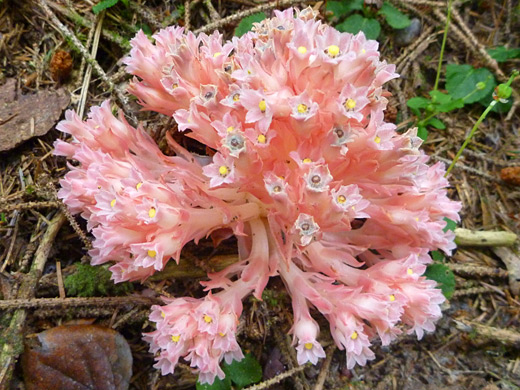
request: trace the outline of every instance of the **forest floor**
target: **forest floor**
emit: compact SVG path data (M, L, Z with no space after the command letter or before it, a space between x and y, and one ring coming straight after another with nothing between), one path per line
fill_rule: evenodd
M62 324L93 323L113 328L126 337L133 355L133 373L129 389L195 389L196 376L185 366L164 378L152 367L153 359L140 333L153 330L147 319L150 307L160 295L201 295L199 261L215 254L209 246L188 245L182 257L187 264L184 276L151 279L144 285L135 282L116 289L100 274L91 275L97 285L75 285L71 278L87 260L90 237L81 218L70 216L55 195L59 180L67 171L65 160L52 156L53 141L61 136L54 128L67 108L87 110L107 98L133 112L162 146L162 136L173 124L155 114L141 112L124 90L130 79L121 60L129 51L129 41L140 27L152 33L167 25L180 24L194 31L210 32L218 28L228 39L243 16L262 11L268 15L276 8L310 6L319 11L324 22L339 23L328 15L326 2L240 0L194 1L123 0L101 13L93 14L91 0L0 0L0 389L26 389L21 358L25 343L38 333ZM291 326L290 304L279 280L273 280L266 289L273 298L264 302L247 298L238 342L261 362L265 381L292 369L292 374L276 379L270 389L486 389L520 389L520 301L518 297L519 245L507 247L460 247L445 263L455 274L456 288L435 331L419 341L413 336L401 337L389 347L375 346L376 359L365 366L346 370L344 352L333 348L329 335L321 335L331 357L299 371L287 332ZM473 230L520 232L520 180L499 175L504 168L520 167L520 100L517 96L508 112L489 114L450 175L450 198L462 201L461 227ZM383 23L379 39L382 58L396 65L401 78L387 86L392 94L387 117L397 122L400 130L414 124L417 119L406 103L411 97L424 96L433 89L445 23L446 3L430 0L390 0L411 19L418 19L421 28L404 43L396 30ZM487 51L500 46L520 48L520 9L517 1L455 1L443 64L465 64L489 70L498 82L505 82L515 67L520 67L520 55L498 62ZM428 127L429 135L423 146L434 161L450 163L485 107L477 102L437 116L446 128ZM233 255L235 249L230 245L218 249L220 258ZM439 88L443 92L446 72L443 66ZM94 52L96 60L87 60ZM512 86L520 87L520 78Z

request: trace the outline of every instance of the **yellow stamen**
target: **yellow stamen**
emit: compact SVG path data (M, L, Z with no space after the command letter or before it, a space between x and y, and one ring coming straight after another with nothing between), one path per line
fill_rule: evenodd
M356 106L356 101L353 99L349 98L349 100L348 98L344 104L345 107L350 110L354 109Z
M240 95L237 93L235 93L232 98L234 102L235 100L235 102L238 101L240 99Z
M407 274L409 275L413 275L414 271L413 273L413 270L410 268L407 269Z
M418 223L419 220L419 217L415 217L415 219Z
M229 168L226 166L220 166L219 169L219 174L222 176L227 176L229 173Z
M222 338L223 337L227 334L220 332L219 332L219 334Z
M114 207L116 203L116 199L113 199L110 203L111 207Z
M155 258L157 254L158 253L154 250L148 250L147 253L148 256L152 258Z
M210 323L212 323L213 319L208 315L204 315L204 317L203 318L205 322L209 324Z
M374 139L374 142L378 144L381 142L381 138L378 136L377 135Z
M261 100L258 105L258 106L262 112L265 112L266 110L266 104L265 100Z
M346 197L343 195L339 195L337 198L338 203L342 204L346 202Z
M135 188L137 189L135 190L139 190L140 188L143 184L144 183L140 182L138 183L137 183Z
M305 343L304 345L305 349L310 350L313 348L313 343L307 342L309 343Z
M233 131L235 129L233 128L235 127L231 126L227 128L227 132L229 133Z
M161 317L164 318L166 317L164 316L166 316L164 312L161 312Z
M298 113L303 114L307 112L308 110L308 109L307 105L303 104L299 104L297 107L297 109Z
M99 189L103 188L99 185L96 187Z
M339 50L340 50L338 46L334 45L330 45L327 50L327 53L329 56L334 58L335 57L339 54Z
M396 297L395 299L395 295L391 294L389 297L389 299L391 302L395 301Z
M306 158L301 161L304 163L311 163L312 161L310 158Z
M297 49L300 54L305 54L307 52L307 48L303 46L299 46L298 49Z
M171 340L176 343L180 340L180 335L172 335Z
M223 54L221 52L217 52L213 54L214 59L215 58Z
M352 340L356 340L358 338L358 334L355 330L351 335L350 337Z
M153 206L152 208L150 208L149 212L149 216L150 218L154 218L156 214L156 210Z
M259 143L265 144L266 143L266 139L265 135L261 134L259 135L258 135L257 139Z
M366 52L367 51L363 48L361 51L362 54L365 54Z

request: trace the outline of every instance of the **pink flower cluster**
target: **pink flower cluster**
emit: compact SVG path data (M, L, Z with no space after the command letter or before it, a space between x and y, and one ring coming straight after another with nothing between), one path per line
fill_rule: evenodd
M398 76L394 66L379 60L378 43L363 36L341 33L317 20L311 8L300 11L288 9L255 25L253 32L224 43L221 34L197 35L177 27L167 28L154 35L154 44L141 32L133 39L131 54L126 60L129 72L136 76L128 89L144 108L174 117L180 131L207 146L208 156L193 154L167 136L176 156L165 156L142 128L135 129L120 116L114 118L108 101L92 109L86 122L70 111L58 129L73 136L72 142L56 141L56 153L77 161L63 179L59 195L73 213L82 213L95 239L91 253L93 265L111 262L114 281L141 280L162 269L171 257L177 261L185 243L211 236L215 242L236 235L240 261L213 275L204 284L209 293L205 299L176 298L154 308L150 318L158 329L146 335L163 374L171 373L181 357L199 370L201 383L225 376L218 364L243 357L235 337L242 299L251 293L259 299L271 276L281 276L293 301L294 324L292 328L299 363L316 362L326 354L318 340L319 327L310 310L316 309L329 321L331 334L339 348L346 351L348 369L374 358L370 343L378 337L385 346L404 330L421 338L425 331L433 331L444 297L434 283L421 276L431 259L428 252L439 248L449 254L454 247L452 232L443 232L446 217L457 221L460 205L447 198L443 164L427 165L428 158L419 148L421 142L414 129L400 135L393 124L383 121L388 95L382 84Z

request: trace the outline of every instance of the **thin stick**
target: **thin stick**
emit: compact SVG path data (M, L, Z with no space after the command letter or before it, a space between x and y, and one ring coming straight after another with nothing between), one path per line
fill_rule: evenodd
M83 118L88 92L88 86L89 88L92 72L92 63L89 62L87 67L83 81L80 97L78 104L78 117ZM90 55L94 59L96 58L101 34L105 11L100 14L99 18L94 35L92 47Z
M208 24L194 31L197 33L212 31L228 24L230 24L242 19L247 16L256 13L269 10L276 8L280 8L285 7L291 5L295 3L301 3L301 1L295 0L280 0L257 6L244 11L242 11Z
M115 306L150 306L156 304L160 304L163 302L158 298L147 297L139 296L126 296L122 297L91 297L87 298L77 297L71 297L63 299L59 298L18 299L4 300L0 300L0 310L34 309L50 309L63 307L92 306L114 307Z

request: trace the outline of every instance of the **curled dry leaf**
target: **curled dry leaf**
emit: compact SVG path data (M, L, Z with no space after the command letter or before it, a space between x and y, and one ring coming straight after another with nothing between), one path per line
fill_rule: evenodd
M520 186L520 167L514 166L516 167L508 167L504 168L501 170L500 175L501 179L508 183L509 184L513 185Z
M67 52L62 50L57 50L53 55L51 59L49 67L50 67L51 76L54 81L61 82L65 81L71 73L73 62L71 55Z
M85 389L98 390L123 390L128 389L132 371L132 356L128 343L119 333L111 329L93 325L73 325L56 327L40 333L27 344L22 360L26 390L81 390Z
M15 79L8 79L6 83L0 86L0 152L6 151L12 149L23 142L35 136L41 136L47 133L55 124L70 101L69 93L65 89L51 90L41 90L35 94L21 95L20 91L17 91Z

